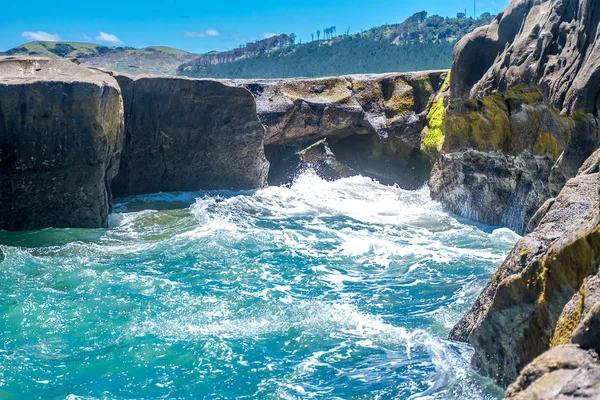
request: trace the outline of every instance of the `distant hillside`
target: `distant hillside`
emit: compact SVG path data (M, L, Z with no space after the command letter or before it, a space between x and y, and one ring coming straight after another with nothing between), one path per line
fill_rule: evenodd
M304 44L295 44L295 34L277 36L245 45L227 52L218 52L202 55L190 62L182 64L178 69L178 73L193 77L234 78L273 78L330 76L357 73L401 72L432 69L450 68L454 44L462 37L476 28L490 23L494 17L488 13L484 14L478 19L465 18L461 16L454 18L444 18L437 15L427 17L427 13L423 11L412 16L400 24L377 27L364 32L352 35L347 34L338 36L336 27L327 28L316 33L317 40Z
M56 58L79 58L82 62L93 66L121 72L136 74L147 73L166 75L175 75L178 67L183 63L196 59L199 55L168 47L160 46L154 46L141 49L137 49L130 47L109 47L97 44L73 42L31 42L2 53L6 55L26 55Z
M57 58L78 58L85 64L116 71L134 74L148 73L164 75L185 75L193 77L232 78L271 78L331 76L358 73L402 72L450 68L454 44L462 37L476 28L490 23L493 17L487 13L475 20L461 16L454 18L444 18L437 15L429 16L423 11L412 16L401 24L380 26L360 33L338 35L336 27L331 27L315 32L313 41L303 44L296 43L296 34L282 34L247 44L228 51L194 54L169 47L154 46L141 49L130 47L109 47L96 44L72 42L31 42L10 50L0 55L27 55Z

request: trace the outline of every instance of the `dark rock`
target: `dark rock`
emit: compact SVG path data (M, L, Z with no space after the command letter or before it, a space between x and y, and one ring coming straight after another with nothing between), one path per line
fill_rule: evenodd
M499 152L486 153L473 150L441 155L429 183L431 190L432 198L441 202L453 213L494 226L505 226L517 232L524 232L525 224L549 195L548 181L553 163L548 157L535 155L525 151L516 157Z
M600 399L600 363L596 353L586 351L571 345L558 347L544 353L524 368L516 382L509 387L506 393L506 399L523 400L545 400L588 399Z
M120 196L163 191L180 191L220 189L242 190L260 188L266 184L268 165L264 155L264 129L257 117L255 102L249 91L244 88L232 86L224 82L176 77L139 76L135 78L126 75L114 74L122 89L125 108L126 139L119 173L113 183L114 194Z
M118 169L123 137L123 108L119 87L113 78L101 72L89 69L67 60L54 60L37 58L0 57L0 187L0 229L17 230L72 227L91 228L106 227L111 206L110 184Z
M590 311L587 316L579 325L573 333L572 338L572 342L579 345L583 348L587 349L591 349L600 354L600 302L596 302L594 306Z
M301 162L300 169L310 169L316 172L321 177L327 180L335 180L358 175L358 172L337 160L335 155L330 148L326 139L322 139L314 144L299 152L298 155Z

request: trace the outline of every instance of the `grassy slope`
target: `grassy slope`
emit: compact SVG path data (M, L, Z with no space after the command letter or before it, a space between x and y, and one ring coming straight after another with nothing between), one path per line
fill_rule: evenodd
M94 66L116 71L136 74L141 73L150 73L168 75L175 75L177 67L183 63L191 60L198 56L181 50L165 46L154 46L138 49L127 47L109 47L97 44L74 42L31 42L5 52L6 55L25 55L55 58L79 58L83 62Z
M109 52L122 52L133 55L143 55L161 53L173 55L184 55L191 54L185 51L165 46L153 46L140 49L116 47L110 47L96 44L79 42L47 42L38 41L27 43L6 52L6 54L15 55L27 55L48 57L55 58L67 58L78 57L82 58L95 56Z

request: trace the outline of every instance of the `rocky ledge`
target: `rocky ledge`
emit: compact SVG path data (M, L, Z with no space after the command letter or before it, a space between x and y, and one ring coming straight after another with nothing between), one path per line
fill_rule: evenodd
M106 227L111 206L110 182L118 171L123 133L123 106L119 87L115 79L106 74L86 68L68 60L53 60L37 58L3 57L0 61L0 188L0 229L15 230L39 229L49 227Z
M277 184L291 180L297 168L312 167L314 163L307 163L304 150L319 142L328 149L328 157L319 159L327 164L334 160L338 167L343 164L345 173L351 170L376 178L385 183L395 183L405 187L421 187L428 178L431 167L429 156L420 149L437 149L437 144L427 129L430 119L430 110L440 92L447 89L447 71L426 71L417 73L395 73L371 75L361 75L308 79L238 80L233 83L247 88L256 98L258 116L266 130L265 142L267 156L271 164L270 183ZM330 179L344 175L332 174L335 168L322 175ZM318 167L317 172L325 169Z
M290 181L299 168L311 168L329 180L360 173L406 187L421 187L429 177L431 159L440 149L438 130L428 128L438 116L430 110L441 104L448 87L447 71L351 76L334 78L261 81L226 81L142 75L136 77L85 67L74 61L8 57L0 61L0 178L7 190L2 192L0 204L6 212L0 217L0 229L37 229L47 227L106 227L112 194L123 196L164 191L183 191L220 189L245 190Z
M600 343L585 335L599 335L597 330L582 330L584 322L589 318L599 318L597 307L600 303L600 277L597 272L600 261L600 174L598 168L600 161L600 150L584 166L578 175L569 181L556 199L550 201L539 212L543 214L533 232L519 241L509 256L490 281L470 311L451 331L450 338L457 340L468 340L475 348L474 365L505 386L513 382L526 365L549 348L571 343L577 330L584 334L575 340L586 349L600 347Z

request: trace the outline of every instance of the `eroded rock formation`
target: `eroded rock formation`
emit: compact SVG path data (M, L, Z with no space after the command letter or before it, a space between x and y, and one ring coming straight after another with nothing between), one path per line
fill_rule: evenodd
M13 230L40 229L50 227L106 227L111 206L110 182L118 171L123 135L123 106L119 87L113 78L99 71L94 71L67 60L54 60L39 58L0 57L0 188L0 229Z
M256 98L258 115L266 130L267 155L272 164L271 183L281 183L281 170L295 170L298 166L298 152L320 140L327 137L327 146L338 159L363 174L372 176L386 183L397 183L409 187L421 186L428 177L430 167L429 159L421 155L422 135L427 124L430 107L442 88L447 72L443 71L415 73L368 75L358 75L313 79L292 79L245 81L236 81L237 84L248 88ZM289 165L288 160L293 160L296 165Z
M583 162L600 144L597 124L600 80L600 50L597 45L600 4L595 1L565 0L516 0L488 26L480 28L460 41L455 49L450 86L450 98L445 117L445 139L442 156L431 181L432 196L444 203L451 211L489 224L506 226L518 232L524 232L530 219L546 199L556 196L568 179L574 176ZM488 179L481 179L484 172Z
M220 81L192 79L182 77L132 76L114 74L122 89L125 107L125 119L126 135L120 170L113 184L114 193L119 196L164 191L185 191L205 189L229 189L238 190L259 188L266 184L268 165L264 155L264 129L257 116L255 102L249 90Z
M600 21L600 2L572 0L515 0L489 27L481 28L466 37L456 46L450 85L450 95L443 119L445 142L430 182L433 197L440 200L453 212L490 224L507 226L519 232L530 232L517 245L487 285L470 311L451 331L450 338L470 342L475 350L473 364L504 387L515 381L506 396L517 399L594 398L599 396L600 366L598 359L600 331L600 160L598 118L598 103L600 99L600 49L596 46Z

